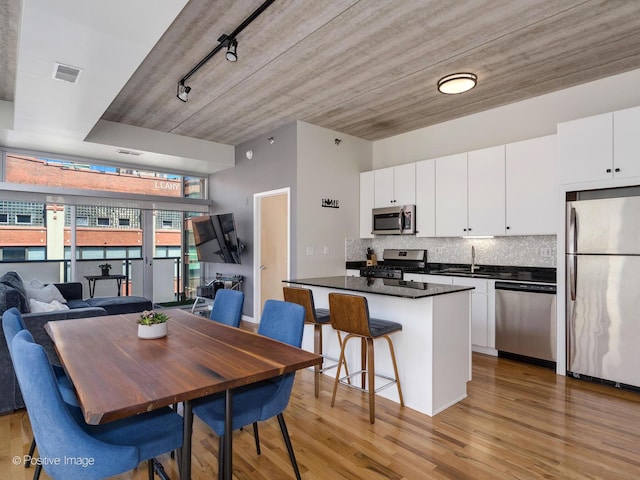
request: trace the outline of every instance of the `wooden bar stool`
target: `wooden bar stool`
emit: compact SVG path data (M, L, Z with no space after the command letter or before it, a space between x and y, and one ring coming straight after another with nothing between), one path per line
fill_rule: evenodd
M315 308L312 290L308 289L293 287L283 287L284 297L285 301L302 305L305 309L306 314L305 319L305 324L310 324L314 326L314 353L323 356L323 364L314 366L315 397L319 397L319 387L320 373L326 370L336 367L338 360L327 356L323 354L323 340L322 331L323 325L328 325L330 321L329 309ZM333 361L335 364L324 367L324 359ZM342 339L340 333L336 331L340 347L342 350Z
M369 396L369 405L370 423L375 423L375 393L394 384L397 386L401 406L404 406L399 376L392 341L388 334L402 330L402 325L395 322L370 318L369 313L367 299L362 296L333 293L329 293L330 319L333 329L348 333L343 340L333 392L331 406L334 406L338 383L342 383L362 391L367 391ZM395 378L375 373L374 354L374 340L378 338L385 338L388 343L394 371ZM344 361L346 367L345 352L347 342L353 338L362 338L362 370L340 377L341 366ZM347 382L351 376L359 375L366 376L367 389L363 381L362 388ZM389 381L377 389L375 387L375 376Z

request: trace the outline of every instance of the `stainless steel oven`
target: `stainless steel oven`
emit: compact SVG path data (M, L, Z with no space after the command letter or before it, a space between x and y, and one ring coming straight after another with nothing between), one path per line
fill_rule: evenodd
M510 356L523 360L554 366L556 359L556 286L549 284L533 284L513 282L495 282L496 338L496 348L502 356Z

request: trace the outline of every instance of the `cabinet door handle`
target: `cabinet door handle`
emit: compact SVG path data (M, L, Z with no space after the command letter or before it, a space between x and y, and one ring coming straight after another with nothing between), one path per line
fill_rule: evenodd
M611 173L612 171L610 168L608 169L606 169L606 173Z
M510 226L506 226L506 229L509 230L510 228Z
M464 228L463 231L466 232L467 230L467 228Z
M616 172L620 172L620 168L615 168L614 172L615 171Z

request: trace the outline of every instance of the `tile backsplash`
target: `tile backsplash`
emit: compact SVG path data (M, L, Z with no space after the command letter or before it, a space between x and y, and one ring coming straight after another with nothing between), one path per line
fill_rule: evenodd
M366 259L366 248L372 248L380 260L385 249L427 249L428 261L436 263L456 263L471 264L471 246L475 246L476 258L476 264L485 265L548 267L556 267L556 235L538 236L520 236L498 237L483 239L470 239L450 237L444 238L425 238L408 235L388 236L379 236L373 239L345 239L345 261L361 261Z

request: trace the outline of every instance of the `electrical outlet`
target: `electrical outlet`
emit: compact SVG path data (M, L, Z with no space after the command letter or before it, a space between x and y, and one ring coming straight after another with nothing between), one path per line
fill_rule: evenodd
M435 249L435 253L438 254L443 254L444 249L442 248L444 247L436 247Z
M542 247L540 250L540 256L544 258L548 258L552 257L552 248L548 247Z

